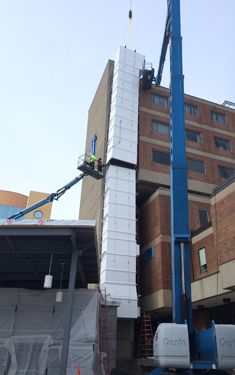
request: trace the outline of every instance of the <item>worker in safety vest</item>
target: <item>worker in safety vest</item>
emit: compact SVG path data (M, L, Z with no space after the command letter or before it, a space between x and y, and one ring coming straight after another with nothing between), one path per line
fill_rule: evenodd
M88 160L90 166L94 169L95 164L96 160L97 160L95 155L94 154L90 154L89 158L89 162Z
M103 165L102 160L102 158L98 158L97 163L97 170L100 172L102 172Z

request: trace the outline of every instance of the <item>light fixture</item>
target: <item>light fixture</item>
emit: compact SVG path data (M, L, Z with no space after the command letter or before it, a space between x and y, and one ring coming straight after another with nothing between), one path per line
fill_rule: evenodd
M51 254L49 269L49 271L47 275L45 275L44 282L44 288L48 289L52 288L52 284L53 276L51 275L51 271L53 256L53 254Z
M61 266L61 272L60 281L60 285L59 289L56 294L56 302L60 303L61 301L62 303L63 295L63 291L61 290L63 277L64 265L64 263L62 263Z

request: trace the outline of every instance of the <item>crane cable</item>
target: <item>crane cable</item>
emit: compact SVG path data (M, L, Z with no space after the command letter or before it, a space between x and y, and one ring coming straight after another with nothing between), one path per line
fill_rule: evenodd
M131 19L132 21L132 0L130 0L130 7L128 15L130 21Z
M128 37L127 46L131 49L133 49L133 40L132 23L132 19L133 15L132 8L132 0L130 0L130 6L128 14Z

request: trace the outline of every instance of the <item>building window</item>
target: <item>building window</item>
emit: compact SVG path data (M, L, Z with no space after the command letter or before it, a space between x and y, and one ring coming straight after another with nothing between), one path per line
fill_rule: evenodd
M188 169L191 171L203 174L205 174L205 168L204 161L200 160L190 159L187 160L188 165Z
M205 248L201 248L200 250L199 248L199 260L200 272L203 273L207 271L207 267L206 254Z
M190 115L197 116L198 114L198 107L195 105L185 103L185 113Z
M152 150L153 160L156 164L157 163L165 165L170 165L170 154L169 152L165 152L154 149Z
M157 105L164 107L168 107L169 104L168 97L160 95L155 93L151 93L151 103Z
M215 146L220 149L225 150L230 150L231 152L231 145L229 140L216 137L214 137Z
M235 171L234 168L227 167L223 166L218 166L219 172L219 177L221 177L223 179L227 179L233 175Z
M43 212L40 210L35 210L33 214L34 218L37 219L41 219L43 216Z
M154 252L155 252L153 247L151 247L147 249L144 253L144 260L147 261L148 261L154 258Z
M199 209L199 216L200 226L202 226L206 225L209 221L208 217L208 213L207 210Z
M222 124L226 124L226 115L223 113L222 113L211 111L211 119L215 122L221 123Z
M152 120L152 130L155 132L162 134L169 135L169 125L167 124L162 123L157 121L158 120Z
M197 143L201 143L201 136L200 132L194 131L187 129L186 130L186 139L189 141Z

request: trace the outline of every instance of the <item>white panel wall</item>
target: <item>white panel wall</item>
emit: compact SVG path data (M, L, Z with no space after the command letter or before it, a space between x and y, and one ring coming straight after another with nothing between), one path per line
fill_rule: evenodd
M120 47L116 57L114 68L114 73L112 94L110 118L110 128L108 140L107 161L108 162L113 158L135 164L137 163L137 150L138 120L138 107L139 85L139 73L143 66L144 62L144 56L123 47Z
M119 303L118 314L119 317L134 318L138 316L136 285L136 257L139 251L136 241L136 174L134 169L130 169L119 166L110 165L106 173L105 192L103 216L102 250L101 271L101 287L105 287L108 295ZM115 62L108 140L107 163L113 158L136 165L137 161L138 117L139 79L139 72L143 65L145 57L124 47L120 47Z

